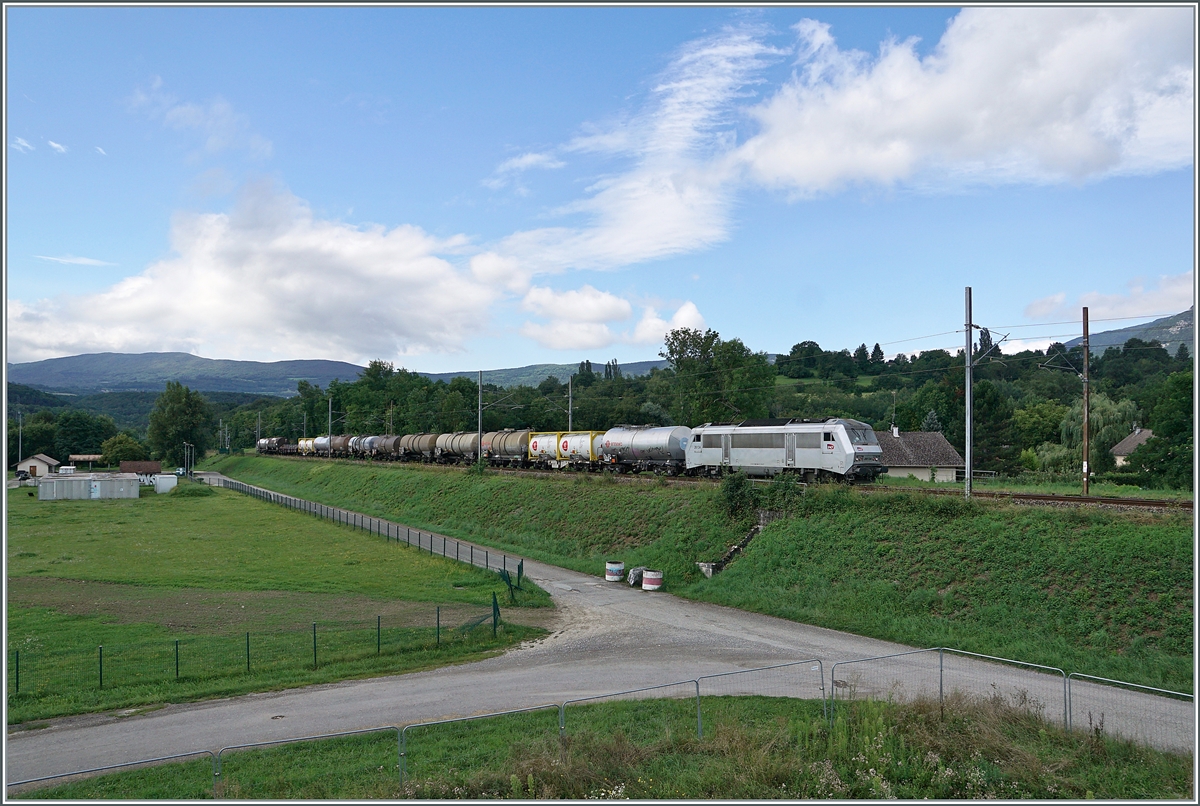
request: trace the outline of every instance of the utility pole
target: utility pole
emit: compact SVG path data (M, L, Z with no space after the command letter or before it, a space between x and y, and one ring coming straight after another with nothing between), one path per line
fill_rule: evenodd
M332 456L332 396L330 395L328 402L328 430L329 440L327 450L327 454L330 459Z
M482 460L482 418L483 414L482 391L482 370L478 371L478 380L477 384L478 400L477 453L477 461Z
M572 386L573 377L569 377L568 382L568 431L573 430L573 384Z
M965 464L964 494L966 499L970 499L972 490L972 445L973 431L972 382L973 354L972 291L971 287L966 287L965 292L965 446L964 454Z
M1083 483L1083 495L1087 496L1089 492L1089 413L1090 399L1089 376L1089 356L1090 358L1088 308L1083 306L1082 313L1083 335L1083 406L1082 435L1083 457L1082 461Z
M305 410L302 414L302 438L307 438L307 413Z
M261 410L257 414L256 437L256 443L261 437Z
M23 428L22 415L19 409L17 413L18 423L18 464L23 459L22 430Z
M388 435L394 435L393 426L392 416L393 410L393 405L389 405L388 412Z

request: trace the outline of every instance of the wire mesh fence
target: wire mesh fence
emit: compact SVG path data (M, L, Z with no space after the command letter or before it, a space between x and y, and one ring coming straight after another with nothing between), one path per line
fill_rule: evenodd
M34 698L88 689L110 689L173 681L194 682L248 674L320 669L329 666L432 650L491 637L499 617L498 608L455 604L401 616L382 616L351 622L314 622L307 629L258 631L222 635L186 636L171 640L35 651L9 650L7 660L8 693L10 697Z
M1180 752L1194 752L1196 731L1193 695L1081 674L1068 674L1068 725L1072 730L1120 737L1162 749Z
M746 696L750 695L820 700L824 706L826 698L823 664L819 659L810 659L758 668L704 676L697 679L698 691L701 697L724 696Z

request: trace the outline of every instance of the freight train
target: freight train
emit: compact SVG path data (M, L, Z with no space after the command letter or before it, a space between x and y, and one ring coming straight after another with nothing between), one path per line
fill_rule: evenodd
M882 464L882 452L871 426L855 420L840 418L813 420L772 418L728 423L706 423L695 428L619 425L606 431L540 431L529 429L485 432L480 440L478 432L425 433L396 436L328 436L300 439L295 444L278 437L257 440L257 452L269 454L429 462L446 464L473 463L481 459L492 466L551 469L610 470L623 473L648 471L670 475L717 476L738 470L752 476L796 475L806 482L827 479L870 482L888 469Z

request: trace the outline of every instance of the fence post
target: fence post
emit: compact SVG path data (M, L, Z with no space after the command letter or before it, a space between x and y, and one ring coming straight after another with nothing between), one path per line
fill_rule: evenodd
M473 543L470 547L470 553L469 551L470 559L470 564L474 566L473 555Z
M313 656L314 670L318 669L317 662L317 622L312 622L313 634Z
M703 739L702 715L701 708L699 678L695 681L696 687L697 722L697 739Z
M456 540L456 561L459 561L460 547L460 542Z
M940 716L944 721L944 695L943 691L944 671L944 648L939 647L939 700Z
M246 670L248 674L251 670L250 637L249 630L246 634Z
M446 545L446 539L443 535L443 557L446 557L447 550Z
M490 566L489 553L485 548L485 568L490 571Z
M502 555L502 570L506 571L506 565L507 559L506 555Z
M493 600L492 604L493 612L493 637L496 638L499 616L499 608L496 593L493 591Z
M377 615L377 655L381 653L381 615Z
M179 641L177 638L175 641L175 679L178 680L179 678Z
M101 644L99 647L99 687L102 688L103 686L103 647Z
M440 646L440 605L436 609L436 626L435 630L436 640L437 645Z

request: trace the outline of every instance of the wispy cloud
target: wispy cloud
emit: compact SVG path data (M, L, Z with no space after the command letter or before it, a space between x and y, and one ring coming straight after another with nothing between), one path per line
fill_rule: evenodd
M95 266L115 266L119 264L84 257L77 257L69 255L56 257L50 256L34 255L34 257L43 260L64 264Z
M155 334L155 348L263 360L308 356L364 362L373 358L460 350L464 340L484 328L495 293L438 255L463 248L462 238L438 239L413 226L359 227L318 218L302 200L265 182L246 187L232 213L177 214L170 233L174 255L98 294L65 297L33 304L9 300L9 360L24 361L99 350L136 351L145 349L147 332ZM37 325L53 321L53 329Z
M704 327L704 318L692 301L684 302L667 321L660 317L654 307L646 307L641 318L632 329L617 329L614 324L632 319L633 305L627 300L607 292L600 291L587 284L579 289L562 292L543 287L532 287L521 304L524 309L551 321L543 323L528 321L521 326L520 333L549 349L598 349L616 343L644 345L660 343L668 330L680 327Z
M35 149L36 148L22 138L18 137L10 144L10 147L15 149L22 153L26 153Z
M510 184L517 175L534 168L545 169L556 169L564 167L566 163L548 153L529 152L505 161L496 168L491 177L483 180L483 184L493 190L499 190ZM518 184L518 192L522 189Z
M47 142L50 147L58 153L62 154L68 151L67 147L53 141L48 140Z
M1192 270L1178 275L1160 275L1153 284L1141 276L1129 282L1126 293L1106 294L1093 290L1082 294L1069 304L1067 294L1060 292L1031 302L1024 311L1025 318L1048 320L1072 320L1078 318L1082 307L1089 307L1089 318L1148 317L1172 314L1185 310L1193 304L1194 276Z
M762 130L737 149L735 156L756 182L808 195L836 190L848 184L909 182L937 187L967 183L1072 182L1112 175L1150 173L1190 165L1194 132L1192 13L1191 8L1032 8L966 8L954 18L932 53L923 58L916 53L916 39L884 42L877 56L838 49L829 26L808 19L797 25L799 60L795 74L779 91L752 111Z
M206 103L184 102L164 90L162 78L154 77L147 87L138 87L126 101L130 110L143 113L175 130L199 132L204 138L202 153L213 154L227 150L241 150L256 158L264 159L272 156L273 146L270 141L252 130L248 116L238 112L224 99L218 96Z
M101 155L107 156L105 151L100 147L96 145L95 150L95 151Z

